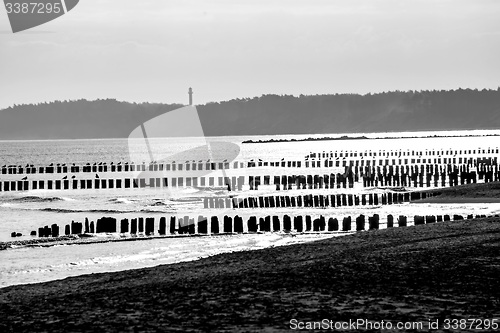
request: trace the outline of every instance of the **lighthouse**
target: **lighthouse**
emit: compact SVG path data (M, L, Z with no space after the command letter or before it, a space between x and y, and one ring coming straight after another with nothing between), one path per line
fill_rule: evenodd
M193 103L193 91L191 87L190 87L188 91L189 97L189 105L192 105Z

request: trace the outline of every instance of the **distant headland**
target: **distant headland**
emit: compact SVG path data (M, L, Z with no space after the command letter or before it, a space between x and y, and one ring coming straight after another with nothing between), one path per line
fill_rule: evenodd
M246 140L241 143L271 143L292 142L313 141L320 141L341 140L349 140L366 139L370 139L365 136L357 137L341 136L343 137L330 137L312 138L312 137L301 139L281 139L259 140Z
M370 138L365 136L355 137L344 136L338 137L324 137L314 138L312 137L300 139L280 139L258 140L246 140L241 143L274 143L293 142L316 141L325 141L348 140L357 140L368 139L373 140L390 139L413 138L431 138L468 137L475 137L496 136L500 136L500 135L496 134L488 134L486 135L441 135L415 136L402 136L396 137L392 136L388 137L376 137Z

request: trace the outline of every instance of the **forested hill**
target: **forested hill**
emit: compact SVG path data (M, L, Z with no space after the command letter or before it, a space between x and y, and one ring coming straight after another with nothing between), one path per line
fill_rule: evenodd
M265 95L260 97L233 100L196 106L206 135L310 134L317 133L346 133L400 131L478 129L500 129L500 90L481 90L460 89L450 91L392 92L365 95L347 94L303 96L296 97L292 96ZM181 105L170 104L128 103L110 99L92 101L80 100L76 101L45 103L34 105L19 105L0 111L0 139L43 139L108 138L127 137L131 131L142 123L163 113L181 107Z
M120 102L113 99L91 101L83 100L47 103L23 105L19 105L0 111L0 139L69 139L92 138L127 138L132 130L144 122L168 111L182 107L182 105L152 104L146 103L138 104L134 103Z
M280 134L344 133L403 131L470 129L500 129L500 90L456 90L451 91L394 92L366 95L349 94L304 96L297 97L289 96L266 95L258 98L238 100L209 104L199 107L199 113L206 133L222 135Z

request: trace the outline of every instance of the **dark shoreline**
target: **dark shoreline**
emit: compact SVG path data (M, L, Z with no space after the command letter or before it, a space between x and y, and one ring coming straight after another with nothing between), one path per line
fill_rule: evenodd
M350 140L374 140L397 139L401 139L424 138L446 138L469 137L479 137L500 136L499 134L485 134L483 135L439 135L423 136L403 137L405 136L397 137L381 137L369 138L365 136L357 137L341 136L343 137L329 137L313 138L311 137L303 139L285 139L255 140L246 140L241 143L270 143L293 142L320 141L327 141Z
M87 275L39 284L13 286L0 289L0 311L5 314L0 324L1 331L133 331L180 330L203 331L259 331L266 327L280 332L290 330L289 321L293 318L303 321L318 321L326 318L337 321L361 318L390 321L423 321L451 318L500 318L498 279L500 272L497 259L500 255L500 218L482 219L362 232L337 238L296 245L218 255L197 261L120 272Z

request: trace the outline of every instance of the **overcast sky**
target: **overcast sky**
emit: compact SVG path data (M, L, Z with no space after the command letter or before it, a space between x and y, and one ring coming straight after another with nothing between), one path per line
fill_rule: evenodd
M0 7L0 109L15 104L71 99L115 98L119 100L188 104L187 89L193 86L195 104L268 94L294 94L366 93L394 90L411 90L473 88L497 88L500 84L500 0L412 0L369 0L363 1L307 0L81 0L79 4L69 13L47 24L14 35L11 31L5 8Z

